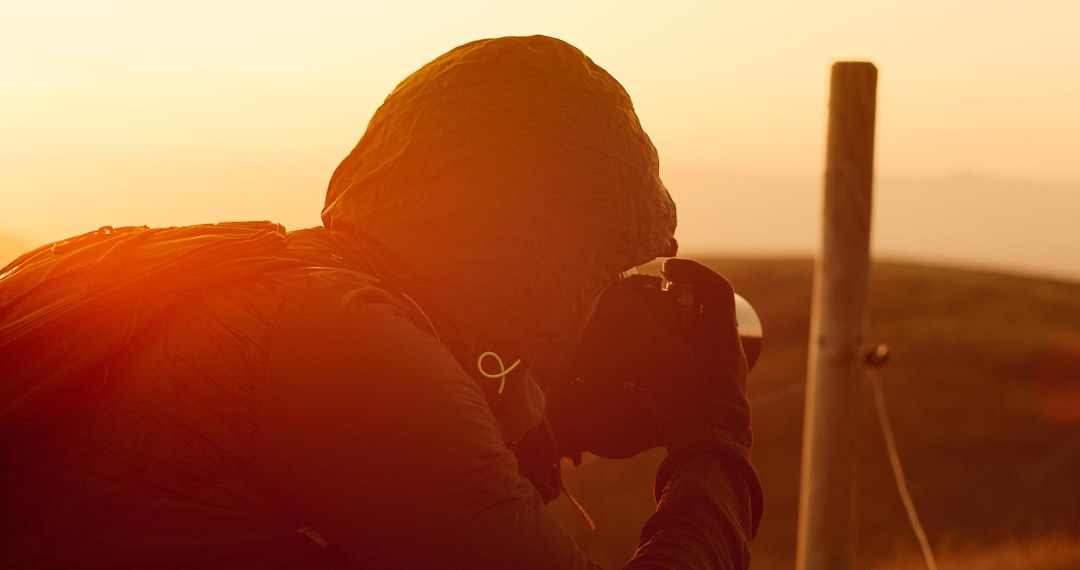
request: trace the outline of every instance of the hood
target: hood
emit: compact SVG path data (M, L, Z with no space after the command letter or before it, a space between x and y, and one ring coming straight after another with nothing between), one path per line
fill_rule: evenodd
M379 252L392 279L430 312L445 342L465 368L481 382L493 383L478 371L477 360L484 352L495 352L507 366L521 362L506 379L507 413L526 423L537 421L537 394L527 371L580 331L589 305L617 273L662 256L675 255L675 207L660 178L658 154L639 122L630 99L620 83L575 47L549 36L485 39L462 45L428 63L399 84L374 114L361 140L337 168L329 184L322 220L330 231L349 233Z

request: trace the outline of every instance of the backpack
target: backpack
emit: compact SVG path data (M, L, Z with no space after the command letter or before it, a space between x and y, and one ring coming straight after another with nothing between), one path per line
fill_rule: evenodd
M164 228L103 226L97 230L43 246L23 254L0 270L0 436L19 425L32 425L44 415L61 413L107 376L108 361L136 332L136 322L145 322L172 308L162 300L173 294L198 291L297 266L302 263L276 254L285 246L285 228L272 222L228 222Z

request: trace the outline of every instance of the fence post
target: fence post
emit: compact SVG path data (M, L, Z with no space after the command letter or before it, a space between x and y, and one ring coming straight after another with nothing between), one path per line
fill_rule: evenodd
M802 570L844 570L852 567L854 505L852 473L856 431L856 405L863 378L862 359L867 294L877 74L876 66L867 62L835 62L831 72L821 248L815 262L804 426L796 569Z

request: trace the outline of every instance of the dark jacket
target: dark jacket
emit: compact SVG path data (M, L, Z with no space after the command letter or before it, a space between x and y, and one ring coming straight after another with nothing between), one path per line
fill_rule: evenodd
M6 440L0 560L37 566L156 567L586 568L591 566L548 512L539 493L521 473L510 447L544 418L544 392L529 370L566 355L587 318L589 305L618 272L674 252L675 208L660 180L657 155L621 86L580 52L559 40L539 36L477 41L457 48L419 69L391 93L329 182L322 227L290 232L277 256L295 263L228 284L143 297L123 344L95 373L79 406ZM708 559L694 564L746 564L757 484L719 452L680 461L643 536L638 564Z

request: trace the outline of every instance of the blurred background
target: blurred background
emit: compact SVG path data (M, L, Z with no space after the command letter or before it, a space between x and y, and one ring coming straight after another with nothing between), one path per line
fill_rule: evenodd
M755 567L790 568L793 564L812 263L819 234L829 69L838 60L872 61L879 69L872 255L871 334L894 347L894 359L880 372L915 501L945 568L1063 568L1080 566L1080 493L1080 223L1080 36L1075 33L1080 7L1073 2L787 1L734 2L552 1L536 4L504 1L412 2L181 0L43 0L6 4L0 13L0 252L4 263L30 247L108 225L177 225L228 220L270 219L293 229L317 224L329 174L360 137L370 116L396 83L435 56L481 36L546 34L574 43L625 85L662 158L662 176L679 206L682 255L707 258L761 311L766 332L764 353L751 381L758 465L768 496L766 517L755 545ZM568 474L568 484L602 523L595 536L573 530L588 552L612 567L628 556L650 504L654 452L620 464L593 459ZM857 539L860 567L918 567L921 560L892 482L869 398L861 448ZM555 503L569 529L581 528L563 502Z
M661 155L663 176L681 208L679 236L686 253L812 254L816 246L824 151L829 66L836 60L872 60L879 68L874 251L880 256L1080 279L1080 108L1080 40L1074 30L1080 7L1065 1L1035 0L1029 3L832 0L810 3L792 1L732 2L555 1L538 4L477 0L445 4L407 1L376 3L323 0L292 2L219 1L43 0L5 5L0 23L0 172L0 231L5 239L31 245L106 225L172 225L230 219L272 219L293 228L316 224L328 175L361 135L371 114L397 82L427 61L461 43L483 37L541 33L573 42L624 84Z

